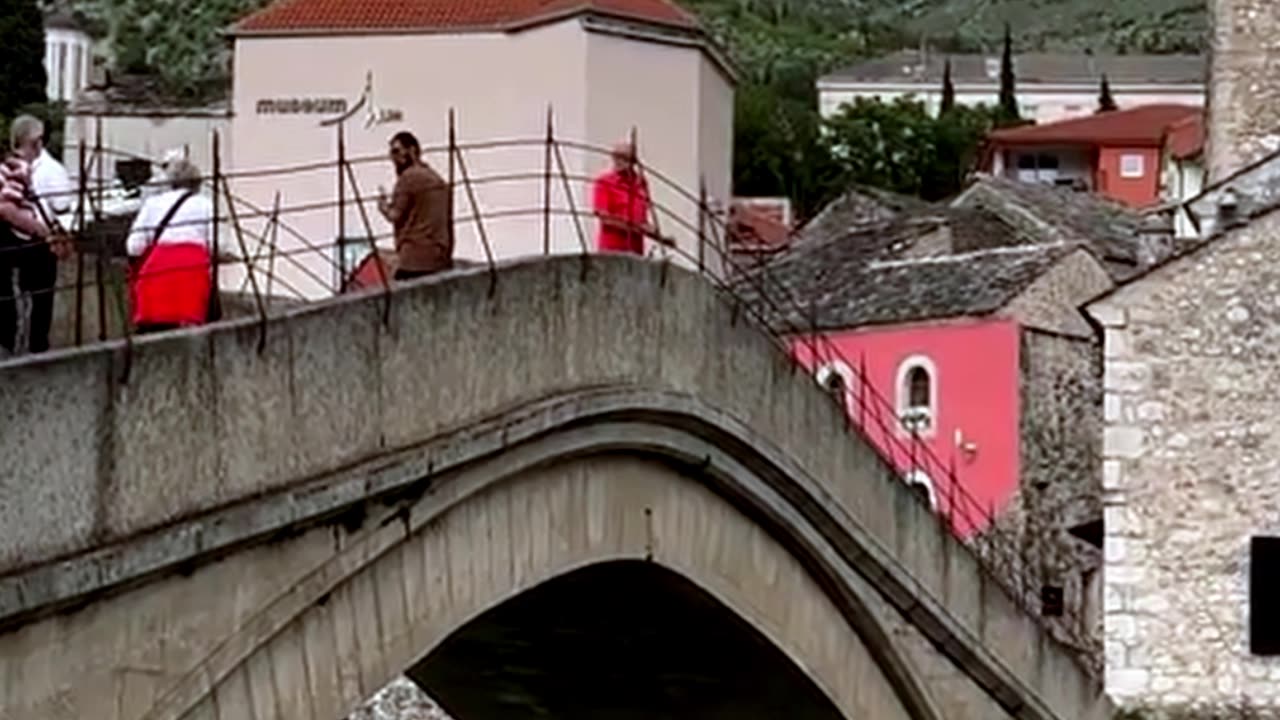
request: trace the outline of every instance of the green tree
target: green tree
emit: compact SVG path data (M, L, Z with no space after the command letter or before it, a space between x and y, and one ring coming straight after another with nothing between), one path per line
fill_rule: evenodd
M1020 113L1016 93L1016 84L1014 68L1011 29L1007 22L1005 26L1000 72L1000 83L998 107L998 123L1001 127L1019 124L1020 120Z
M924 195L937 161L936 123L922 102L909 98L899 98L888 104L877 99L858 98L827 122L832 156L843 170L842 178L845 183L868 185L904 194Z
M935 161L928 173L921 195L927 200L937 200L952 196L964 188L969 174L975 169L980 151L986 136L994 128L997 114L994 108L984 105L973 107L957 105L950 111L939 116L935 121L934 137L935 149Z
M1119 109L1112 95L1107 75L1104 73L1101 77L1099 100L1098 113L1110 112Z
M974 166L984 138L994 126L998 113L995 108L957 105L933 118L923 103L909 98L900 98L890 103L861 98L827 123L831 155L839 167L837 191L851 184L868 185L933 201L949 197L960 191Z
M236 20L265 4L265 0L87 0L84 9L87 16L105 23L115 59L115 69L120 72L146 74L156 78L160 88L171 100L198 102L225 91L229 76L229 48L222 35L223 31Z
M949 57L945 62L944 67L940 107L940 114L946 114L954 108L955 104L955 90L952 78L951 65Z
M30 104L43 102L46 98L46 88L47 76L43 65L44 51L43 15L35 0L0 0L0 117L12 118L21 107Z
M739 88L736 96L734 162L733 173L735 194L746 196L782 196L790 198L798 218L810 217L841 189L841 168L832 159L822 133L821 121L812 104L789 95L776 85L751 84Z

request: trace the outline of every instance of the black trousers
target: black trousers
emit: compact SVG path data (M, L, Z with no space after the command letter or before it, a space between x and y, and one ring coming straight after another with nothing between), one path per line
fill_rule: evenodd
M15 352L18 317L17 299L20 292L31 293L31 313L29 327L28 348L31 353L43 352L49 349L49 337L53 316L54 294L57 278L57 259L46 242L17 239L10 235L0 245L0 346L11 352ZM16 272L17 278L16 288L13 279Z
M431 271L414 271L399 269L397 269L394 274L393 279L397 281L405 281L427 276L434 273Z

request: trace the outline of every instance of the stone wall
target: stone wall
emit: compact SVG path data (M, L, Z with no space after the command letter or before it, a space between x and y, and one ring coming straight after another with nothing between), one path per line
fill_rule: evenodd
M1101 517L1101 487L1099 482L1101 461L1101 350L1097 342L1023 329L1020 350L1020 485L1017 498L997 522L994 535L1021 548L1021 556L1016 559L1033 603L1039 604L1043 585L1063 588L1064 614L1053 627L1056 637L1075 648L1083 661L1099 675L1102 669L1102 637L1097 603L1090 602L1091 582L1101 563L1101 551L1070 534L1071 528Z
M1091 305L1088 312L1105 328L1103 481L1105 512L1105 644L1107 691L1118 701L1171 708L1193 703L1225 707L1247 702L1260 708L1280 709L1280 658L1260 658L1248 653L1248 539L1255 534L1280 533L1280 435L1276 417L1280 414L1280 348L1276 330L1280 325L1280 215L1273 212Z
M1211 74L1207 99L1209 116L1207 146L1209 182L1217 181L1280 148L1280 4L1270 0L1209 0L1212 26L1211 49Z

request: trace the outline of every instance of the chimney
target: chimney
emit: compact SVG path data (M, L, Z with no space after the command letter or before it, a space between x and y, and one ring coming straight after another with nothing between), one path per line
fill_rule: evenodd
M1174 247L1174 237L1175 233L1171 215L1167 212L1154 212L1147 215L1143 220L1138 230L1138 255L1137 260L1140 267L1145 269L1166 259L1172 254Z
M1280 3L1273 0L1209 0L1211 27L1209 75L1206 86L1207 130L1206 134L1208 183L1218 182L1280 148L1280 45L1273 40L1280 35Z
M1226 187L1218 198L1217 207L1216 227L1223 229L1237 227L1245 223L1244 215L1240 210L1238 196L1233 187Z

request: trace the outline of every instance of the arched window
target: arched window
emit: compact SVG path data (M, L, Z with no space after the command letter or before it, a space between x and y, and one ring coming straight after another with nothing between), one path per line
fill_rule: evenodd
M896 382L896 408L904 432L925 435L932 434L936 428L937 420L937 373L935 365L927 356L915 355L905 359L899 366Z
M932 510L936 510L937 506L936 498L933 484L929 476L922 471L918 470L914 470L906 474L904 479L909 489L921 499Z
M919 366L915 366L909 371L907 379L908 387L908 409L922 408L927 410L931 404L931 378L927 370Z
M837 395L842 395L852 387L852 372L848 365L840 361L833 361L820 365L815 372L815 379L827 392Z

